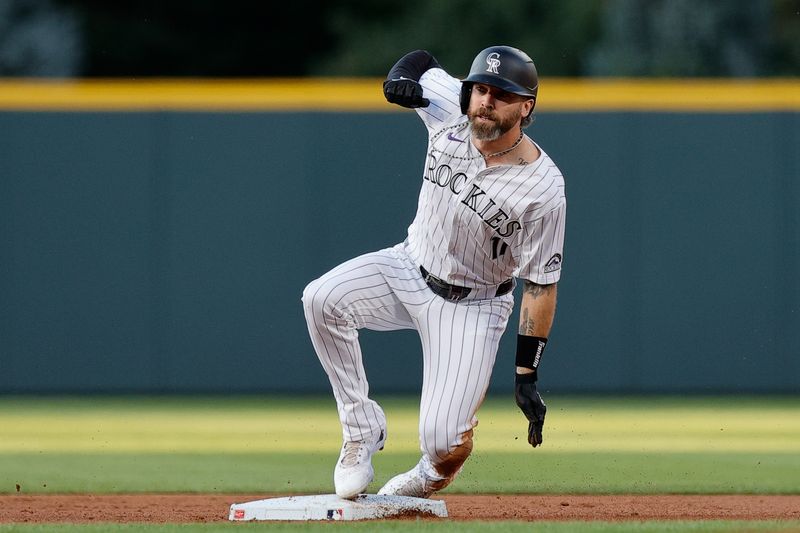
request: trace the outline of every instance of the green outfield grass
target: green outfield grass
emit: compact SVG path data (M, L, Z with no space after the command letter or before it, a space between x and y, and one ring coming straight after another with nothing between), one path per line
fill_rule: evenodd
M0 492L48 493L85 492L255 492L306 493L332 490L331 477L341 440L335 405L328 397L164 398L5 398L0 398ZM524 441L525 422L510 398L490 398L480 409L474 452L461 477L447 491L485 493L800 493L800 398L612 398L550 397L544 447L533 450ZM390 437L385 450L375 457L376 487L397 472L410 468L418 458L416 399L384 398Z
M335 406L330 397L170 397L159 398L97 397L0 397L0 493L120 493L143 492L288 493L332 492L332 471L342 441ZM492 397L482 406L475 435L475 451L458 480L444 493L711 493L800 494L800 397L628 398L569 397L550 395L544 447L534 450L524 443L526 424L510 397ZM369 490L374 491L391 476L412 466L418 459L416 398L379 397L389 419L389 440L384 451L375 456L376 480ZM537 531L800 531L800 522L701 522L593 523L536 523ZM58 531L199 531L232 531L231 527L275 531L330 531L331 524L259 524L58 526ZM530 523L373 522L369 524L347 524L348 530L381 531L528 531ZM52 531L48 526L0 525L0 532Z

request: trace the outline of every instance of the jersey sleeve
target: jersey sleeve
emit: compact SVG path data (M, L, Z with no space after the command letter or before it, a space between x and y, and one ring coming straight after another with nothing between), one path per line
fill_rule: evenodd
M429 130L437 129L445 123L450 121L454 116L461 115L460 104L460 98L461 82L440 68L433 68L426 71L422 76L419 81L423 89L423 96L430 101L430 106L415 109Z
M522 244L517 277L542 285L556 283L560 278L563 255L566 215L566 203L562 200L559 206L540 217L527 223L524 233L524 240Z

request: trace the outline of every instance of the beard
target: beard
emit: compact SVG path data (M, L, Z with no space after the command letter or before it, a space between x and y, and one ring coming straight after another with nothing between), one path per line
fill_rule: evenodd
M506 118L502 119L494 112L482 107L475 111L471 110L468 111L468 117L475 138L482 141L492 141L496 140L515 126L521 119L521 111L517 108ZM491 122L477 121L477 117L484 117L490 119Z

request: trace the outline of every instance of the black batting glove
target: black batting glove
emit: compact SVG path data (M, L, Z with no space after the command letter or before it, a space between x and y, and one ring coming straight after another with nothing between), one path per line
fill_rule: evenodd
M407 108L415 108L426 107L430 104L429 100L423 97L423 90L421 85L415 80L403 78L385 80L383 86L384 94L387 101Z
M536 387L536 373L530 374L516 374L515 385L515 399L517 405L529 421L528 434L528 441L534 448L542 444L543 439L542 433L546 412L546 406Z

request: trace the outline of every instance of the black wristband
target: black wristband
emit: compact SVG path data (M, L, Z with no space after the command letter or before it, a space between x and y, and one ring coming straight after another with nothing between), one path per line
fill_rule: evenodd
M547 338L535 337L518 334L517 339L516 366L536 370L538 367L547 342Z

